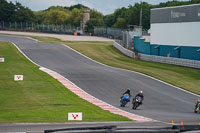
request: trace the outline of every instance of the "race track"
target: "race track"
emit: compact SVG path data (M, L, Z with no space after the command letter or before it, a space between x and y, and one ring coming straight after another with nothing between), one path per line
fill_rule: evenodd
M175 123L179 123L182 121L186 124L196 124L200 122L200 115L193 113L193 109L198 96L191 94L168 85L153 79L134 72L108 67L92 61L84 57L63 45L57 44L51 44L38 42L24 37L16 36L4 35L0 35L0 41L14 42L29 58L38 64L44 67L48 68L57 72L65 77L84 90L88 93L99 99L116 107L123 109L128 112L129 112L163 122L169 123L173 120ZM136 110L132 110L131 107L132 107L130 103L124 108L119 107L119 98L126 88L130 88L133 96L141 90L144 92L145 100L143 105Z

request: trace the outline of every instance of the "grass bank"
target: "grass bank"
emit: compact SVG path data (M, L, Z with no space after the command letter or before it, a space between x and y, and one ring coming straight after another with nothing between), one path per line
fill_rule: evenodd
M102 110L98 107L91 104L81 99L63 86L62 84L47 74L39 70L39 68L33 64L22 55L12 44L4 42L0 42L0 57L5 57L5 62L0 64L0 123L32 122L67 122L67 116L68 112L83 112L83 121L129 121L129 119L121 116L112 114L107 111ZM14 74L20 75L24 75L24 81L14 82Z
M62 41L58 39L54 38L34 37L35 38L41 41L49 42L54 43L63 43L67 45L85 55L99 62L106 64L110 66L126 69L139 72L156 78L169 83L176 86L197 94L200 94L200 70L196 69L178 66L165 64L156 63L138 60L136 59L132 59L123 55L116 50L112 45L112 42L70 42Z

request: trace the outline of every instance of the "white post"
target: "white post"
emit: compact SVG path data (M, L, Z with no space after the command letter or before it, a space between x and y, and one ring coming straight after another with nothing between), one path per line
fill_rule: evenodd
M17 28L17 23L15 21L15 31Z
M22 21L21 23L21 31L22 29Z
M4 28L4 20L3 22L3 30Z
M141 4L140 15L140 26L142 26L142 2L141 0Z

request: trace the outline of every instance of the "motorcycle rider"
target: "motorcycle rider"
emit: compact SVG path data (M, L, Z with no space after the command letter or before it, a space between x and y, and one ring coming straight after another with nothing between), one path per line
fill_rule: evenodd
M200 99L199 97L195 106L195 113L200 110Z
M140 97L142 101L141 100L141 105L144 99L143 91L140 91L135 97L133 100L133 102L136 97Z
M130 89L127 89L126 92L123 93L123 95L128 94L130 98L131 95L130 92Z
M130 93L130 89L128 88L126 91L126 93L125 91L121 97L120 101L121 101L124 95L127 94L128 94L130 99L131 94Z

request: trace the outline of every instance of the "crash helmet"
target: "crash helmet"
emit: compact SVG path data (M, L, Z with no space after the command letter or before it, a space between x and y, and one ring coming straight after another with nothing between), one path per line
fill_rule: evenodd
M143 91L138 92L141 94L143 94Z
M127 88L127 92L130 92L130 90L131 89Z

